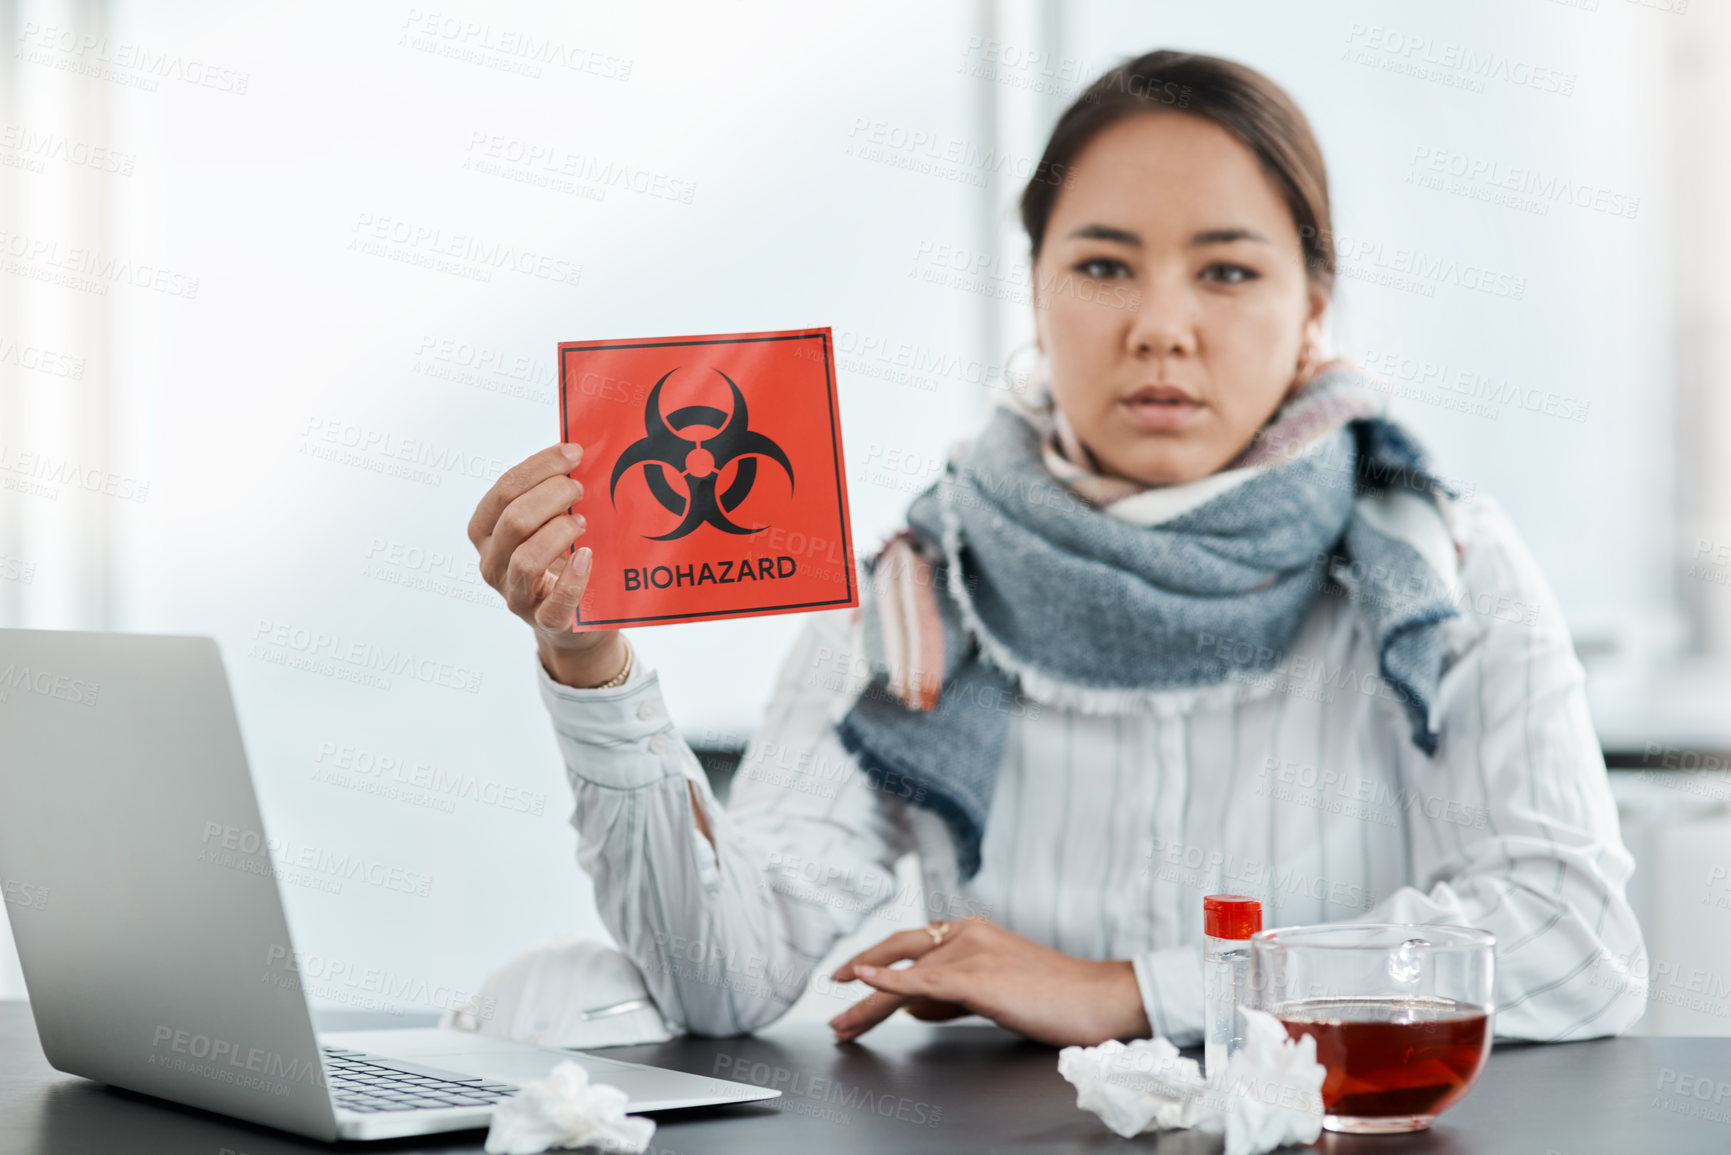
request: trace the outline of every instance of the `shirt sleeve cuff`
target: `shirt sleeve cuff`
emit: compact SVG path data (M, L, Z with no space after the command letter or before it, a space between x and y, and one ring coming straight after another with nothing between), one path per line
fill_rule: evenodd
M605 689L579 689L553 681L537 655L533 656L541 698L549 713L560 750L570 772L593 784L619 789L636 789L672 776L685 776L679 759L682 747L669 716L660 691L658 674L637 657L625 684Z
M1178 1046L1189 1046L1202 1042L1204 1029L1203 1014L1204 1001L1202 952L1200 943L1158 949L1132 957L1132 963L1146 1014L1156 1037L1165 1037Z

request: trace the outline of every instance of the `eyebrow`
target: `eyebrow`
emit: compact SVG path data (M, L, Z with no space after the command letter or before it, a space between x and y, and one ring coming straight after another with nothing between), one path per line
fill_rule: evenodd
M1249 240L1270 243L1267 237L1252 229L1240 227L1229 227L1201 231L1190 237L1190 244L1194 246L1229 243L1241 240ZM1085 238L1111 241L1139 248L1143 242L1137 234L1129 230L1102 224L1089 224L1077 228L1069 235L1073 238Z

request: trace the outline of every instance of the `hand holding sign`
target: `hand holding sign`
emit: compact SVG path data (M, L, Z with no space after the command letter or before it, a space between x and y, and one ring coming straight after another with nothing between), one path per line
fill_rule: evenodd
M586 528L586 518L572 509L583 500L583 485L567 475L583 457L580 444L555 444L505 471L480 501L468 526L468 536L480 554L479 568L484 580L503 595L509 608L534 629L542 659L552 677L566 684L580 686L603 682L623 665L625 656L618 630L578 632L572 630L574 612L588 585L593 567L592 551L586 546L572 554L569 549Z
M574 628L579 631L857 606L830 330L808 330L562 343L560 347L561 416L566 440L583 439L584 456L573 472L587 485L587 533L607 562L577 598Z
M583 499L583 485L566 474L583 458L580 444L560 443L538 453L506 471L481 500L468 526L468 535L482 556L479 567L484 579L505 597L508 607L534 629L541 661L554 680L573 687L590 687L605 681L623 667L627 654L618 630L574 632L574 611L588 585L593 568L591 550L586 546L570 553L570 546L586 529L585 518L570 508ZM688 784L693 819L701 835L714 842L695 789Z

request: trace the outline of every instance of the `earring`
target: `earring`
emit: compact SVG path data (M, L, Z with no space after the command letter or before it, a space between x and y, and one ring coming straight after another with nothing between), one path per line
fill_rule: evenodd
M1006 357L1002 372L1003 378L1011 393L1019 398L1039 402L1043 394L1048 396L1049 370L1044 354L1035 341L1028 341L1018 346ZM1032 365L1024 372L1017 369L1015 364L1018 355L1024 355L1032 351Z
M1311 342L1306 341L1303 346L1300 358L1295 371L1295 381L1300 384L1305 383L1311 374L1315 353L1314 347Z

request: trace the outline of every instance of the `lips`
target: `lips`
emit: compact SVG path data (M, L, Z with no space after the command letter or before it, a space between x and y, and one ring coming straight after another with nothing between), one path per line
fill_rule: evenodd
M1169 430L1181 428L1201 413L1204 407L1193 395L1174 385L1158 383L1142 387L1119 401L1131 420L1141 428L1155 430Z
M1193 395L1174 385L1166 384L1150 384L1142 387L1125 399L1131 402L1180 403L1197 403Z

